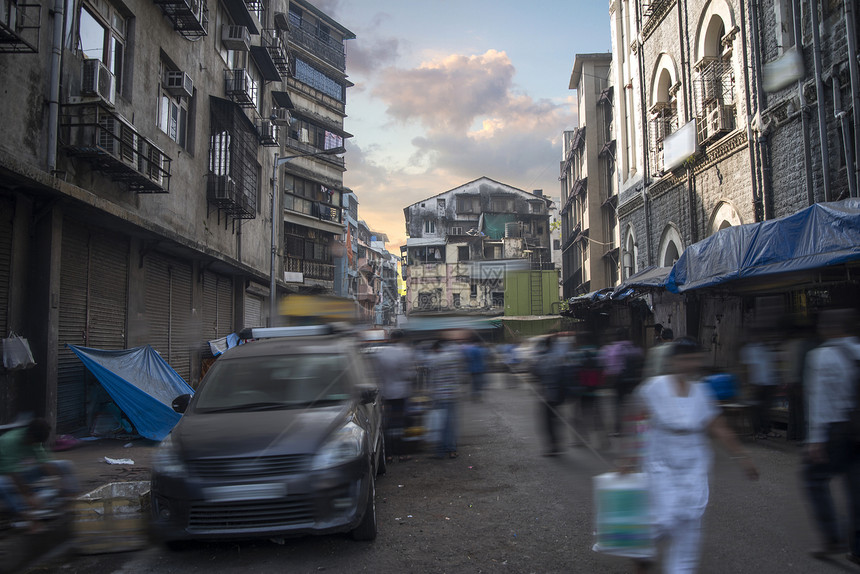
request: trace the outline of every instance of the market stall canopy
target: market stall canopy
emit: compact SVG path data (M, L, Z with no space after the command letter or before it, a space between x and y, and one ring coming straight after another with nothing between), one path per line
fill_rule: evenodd
M664 288L668 277L672 269L671 267L657 267L653 266L647 268L632 275L625 280L617 287L613 291L611 295L612 299L623 299L637 293L654 289Z
M845 201L815 204L790 216L764 222L726 228L687 248L675 264L666 282L667 290L677 293L718 285L735 280L817 269L860 260L860 199L849 199Z
M114 401L134 425L140 435L153 440L162 441L182 417L171 406L174 399L181 394L193 394L193 390L171 366L149 345L123 350L112 351L68 345L98 380Z

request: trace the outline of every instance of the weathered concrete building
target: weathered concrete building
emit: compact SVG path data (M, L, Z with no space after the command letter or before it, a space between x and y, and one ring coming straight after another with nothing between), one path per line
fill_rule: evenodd
M406 314L421 311L461 311L502 314L504 310L505 271L545 267L552 270L549 237L548 200L541 194L533 194L483 177L406 207L404 211L408 236L404 272L407 289Z
M568 88L576 90L579 127L564 134L563 159L561 167L561 215L562 224L563 296L569 297L614 285L618 279L619 257L615 208L617 204L617 189L615 184L614 141L612 134L612 91L609 86L610 54L577 54Z
M190 1L124 2L84 0L41 7L32 3L5 3L0 20L0 85L5 86L0 145L0 332L14 331L29 338L38 366L26 372L0 373L0 421L5 422L23 410L46 416L60 433L86 428L101 405L92 379L65 345L74 344L110 350L150 344L192 385L199 380L201 360L208 356L205 341L267 322L272 274L279 293L310 287L332 290L332 239L341 233L342 159L321 153L342 145L346 94L345 43L353 34L304 0ZM286 159L276 170L275 153Z

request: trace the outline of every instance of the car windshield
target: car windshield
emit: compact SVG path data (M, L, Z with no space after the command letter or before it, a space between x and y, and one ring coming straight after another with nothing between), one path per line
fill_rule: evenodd
M250 357L216 362L197 394L195 410L205 412L222 411L261 410L322 405L349 400L352 388L348 374L346 356L339 354L303 354L266 357Z

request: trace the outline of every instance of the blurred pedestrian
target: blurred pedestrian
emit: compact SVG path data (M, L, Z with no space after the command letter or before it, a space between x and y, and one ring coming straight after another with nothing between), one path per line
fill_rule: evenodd
M562 349L556 343L556 338L553 334L541 340L537 350L537 355L533 364L533 374L538 384L540 391L539 416L547 441L543 456L556 456L562 453L559 442L558 428L562 421L559 410L564 401L563 360Z
M631 342L626 329L620 328L614 333L614 340L600 349L600 358L606 386L614 390L614 422L615 436L619 436L621 432L623 405L629 395L640 381L643 360L642 351Z
M782 373L781 378L785 385L788 402L788 418L786 440L804 441L806 437L806 405L803 378L809 351L818 345L812 327L792 319L784 330L788 335L780 346Z
M642 376L643 380L647 379L651 377L664 374L672 348L670 344L674 339L673 329L664 327L660 330L654 346L648 349L645 359Z
M436 340L431 347L431 352L426 359L429 370L428 390L432 400L434 409L440 411L441 420L439 437L436 447L435 458L442 458L446 455L450 458L457 458L458 419L458 406L465 366L462 351L452 343L447 344L440 340Z
M603 370L600 363L599 352L592 333L584 332L577 336L578 347L574 353L574 361L573 376L575 377L576 399L572 413L572 426L574 430L573 447L581 444L590 445L593 433L597 433L599 447L609 446L601 408L600 399L604 385Z
M740 349L740 362L744 367L744 375L742 379L747 386L753 389L754 399L754 409L753 422L757 439L774 438L780 436L772 430L770 413L773 403L773 399L779 384L779 373L778 356L770 341L769 333L760 328L754 328L751 334L751 340Z
M694 572L698 564L702 521L709 497L708 475L712 461L712 450L707 436L717 439L743 467L749 479L758 479L757 469L726 424L708 386L700 380L705 356L695 339L684 337L672 343L672 353L667 374L648 379L637 388L635 401L647 421L641 470L648 475L651 493L652 518L656 536L665 540L664 571L671 574Z
M403 330L394 330L389 334L390 342L377 348L373 356L377 364L379 384L383 401L383 425L385 433L386 460L391 461L395 455L402 461L408 460L409 456L405 449L403 435L406 424L406 403L412 396L417 373L416 364L412 349L405 342Z
M55 506L65 498L76 493L79 488L69 461L51 460L45 448L45 444L50 434L50 424L43 418L34 418L26 426L7 431L0 438L0 500L11 514L11 521L13 525L33 531L38 530L38 525L35 521L48 506ZM41 496L36 486L46 477L57 477L58 492L47 498Z
M851 529L848 533L849 560L860 565L860 439L850 427L851 413L858 408L858 361L860 357L860 341L851 334L856 325L856 313L852 310L839 309L821 312L818 325L819 334L825 342L808 354L804 379L807 390L809 433L803 461L804 488L807 494L816 526L822 539L822 546L811 553L816 559L844 551L846 545L845 534L840 532L839 521L830 491L829 483L836 475L844 475L847 485Z
M463 346L463 350L465 355L469 373L471 380L471 399L477 401L481 400L483 389L485 385L485 378L487 358L488 353L478 334L474 334L470 337L470 341Z

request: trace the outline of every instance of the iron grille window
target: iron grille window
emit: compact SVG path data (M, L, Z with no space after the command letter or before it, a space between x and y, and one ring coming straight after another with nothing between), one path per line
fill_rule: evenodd
M295 58L295 69L296 79L320 91L341 102L345 102L343 85L336 80L299 58Z
M259 142L256 130L248 121L241 109L230 102L212 97L211 102L211 117L210 121L208 199L231 216L244 219L256 217L259 194L259 173L261 168L257 162L257 153Z

